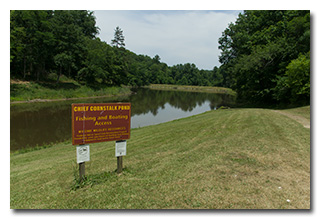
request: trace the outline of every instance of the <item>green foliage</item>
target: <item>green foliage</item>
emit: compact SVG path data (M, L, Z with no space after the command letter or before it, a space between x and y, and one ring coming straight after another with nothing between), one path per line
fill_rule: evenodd
M90 39L86 39L86 44L88 49L88 53L85 62L85 66L79 71L78 75L78 79L86 81L89 85L93 85L98 83L102 84L103 83L109 85L114 84L110 78L113 73L114 69L113 63L114 63L115 56L114 52L110 46L102 42L98 38L93 40Z
M237 21L230 24L224 32L219 40L219 49L221 49L221 54L219 60L222 64L219 69L223 77L222 86L226 87L230 87L237 91L240 99L251 102L259 103L275 103L300 100L308 103L309 98L308 94L310 82L309 76L306 72L310 72L310 63L304 62L300 60L290 64L294 60L298 59L299 53L305 54L310 51L310 11L246 11L242 14L239 14ZM298 75L302 78L297 82Z
M238 63L235 65L233 70L237 73L236 77L237 81L235 81L233 86L239 93L239 97L250 97L251 102L259 102L261 99L268 102L272 102L272 96L270 88L273 88L275 83L273 80L277 72L276 66L279 61L278 57L282 55L283 51L279 44L271 43L265 46L257 46L253 52L249 55L245 55L240 57Z
M61 73L73 78L77 77L77 71L79 71L83 64L82 64L87 52L85 42L85 38L93 38L98 32L92 12L86 11L57 11L31 10L17 11L19 10L10 12L10 30L11 76L14 77L34 79L38 80L47 78L49 72L58 72L61 76Z
M285 99L286 97L290 97L290 101L293 103L297 103L305 104L310 102L310 53L307 53L307 55L300 54L298 58L291 61L286 68L286 71L283 77L279 78L277 85L275 89L275 98L279 100Z
M297 59L291 61L287 67L286 75L287 77L287 83L288 87L292 89L293 94L304 95L306 95L306 97L310 97L310 58L308 53L308 57L304 55L300 55Z

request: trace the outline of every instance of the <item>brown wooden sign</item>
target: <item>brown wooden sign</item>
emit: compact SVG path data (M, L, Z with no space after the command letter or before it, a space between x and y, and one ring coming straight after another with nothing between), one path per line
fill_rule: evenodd
M92 104L72 104L72 145L81 145L89 143L93 143L109 141L122 140L130 139L131 104L132 103L94 103Z

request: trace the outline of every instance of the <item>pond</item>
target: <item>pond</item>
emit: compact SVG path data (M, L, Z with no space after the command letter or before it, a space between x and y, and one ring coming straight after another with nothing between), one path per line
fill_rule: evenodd
M235 97L230 95L224 94L203 93L176 91L168 91L144 89L136 89L131 95L122 97L83 99L68 101L31 103L19 104L11 104L10 109L10 150L15 151L19 149L45 145L57 142L71 140L71 103L102 103L125 102L130 102L132 107L131 114L131 128L137 128L161 123L198 114L224 106L229 106L234 104Z

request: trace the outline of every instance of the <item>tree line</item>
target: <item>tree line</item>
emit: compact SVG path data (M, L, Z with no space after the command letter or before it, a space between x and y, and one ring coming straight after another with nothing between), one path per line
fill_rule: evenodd
M125 37L120 27L116 27L114 38L109 45L98 37L99 29L96 24L93 12L84 10L77 11L41 10L34 11L30 10L22 11L10 11L10 55L11 77L33 80L47 80L50 73L56 74L58 83L61 75L64 75L86 85L94 87L128 85L137 87L152 84L169 84L229 87L236 91L240 100L258 103L310 103L310 11L245 11L239 14L235 23L230 23L219 39L219 48L221 52L219 59L221 65L210 70L200 70L193 63L179 64L170 67L165 63L161 62L160 56L156 54L153 58L146 55L138 55L125 48Z
M160 55L156 55L152 58L146 55L138 55L130 51L125 48L124 35L120 27L116 27L115 32L115 36L110 45L103 41L97 36L99 29L96 25L95 18L92 12L84 10L71 11L65 10L61 11L57 10L31 10L19 11L10 11L10 53L11 77L33 80L46 80L51 72L57 74L57 83L62 74L79 82L93 87L101 85L114 86L124 85L137 86L143 86L152 83L177 84L184 85L218 85L222 78L216 71L200 70L193 64L180 64L170 67L161 61Z

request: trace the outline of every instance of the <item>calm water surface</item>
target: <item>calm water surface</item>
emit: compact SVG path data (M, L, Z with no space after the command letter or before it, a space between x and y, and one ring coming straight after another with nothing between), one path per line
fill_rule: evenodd
M11 105L10 114L10 149L13 151L24 148L39 146L69 140L71 141L71 103L100 103L123 102L131 102L132 109L131 112L131 128L142 127L161 123L202 113L222 106L226 106L234 104L234 97L229 95L219 94L172 91L167 91L143 89L137 89L132 95L124 97L120 97L78 100L58 102L15 104Z

